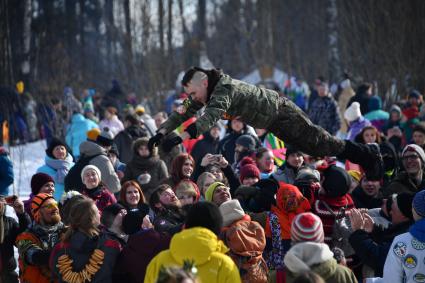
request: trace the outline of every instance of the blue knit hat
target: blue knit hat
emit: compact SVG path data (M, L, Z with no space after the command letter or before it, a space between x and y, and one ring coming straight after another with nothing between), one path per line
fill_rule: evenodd
M423 190L417 193L416 194L413 200L413 207L418 215L424 218L425 218L425 190Z

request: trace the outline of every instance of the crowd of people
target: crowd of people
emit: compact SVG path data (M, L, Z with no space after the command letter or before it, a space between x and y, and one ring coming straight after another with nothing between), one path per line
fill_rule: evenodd
M383 109L381 98L373 95L371 84L363 83L354 91L346 79L335 93L330 93L326 80L319 78L298 107L300 95L290 95L288 89L280 93L240 82L218 71L194 68L185 73L182 83L185 93L176 99L171 113L159 112L151 116L143 105L121 103L118 86L104 97L102 103L94 102L92 91L85 91L81 101L67 88L65 108L60 108L61 117L69 117L62 133L53 131L47 142L45 162L30 179L31 195L25 200L10 194L6 188L13 182L6 150L0 148L0 165L6 162L0 181L0 282L247 282L425 282L425 127L422 123L422 94L415 90L410 91L406 100L392 105L388 113ZM14 209L17 218L7 216L5 212L8 206ZM14 256L13 246L19 250L18 265Z

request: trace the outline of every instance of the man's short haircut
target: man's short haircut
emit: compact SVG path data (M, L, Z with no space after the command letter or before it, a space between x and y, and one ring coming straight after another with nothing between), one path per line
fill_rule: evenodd
M425 126L420 124L419 124L415 126L412 133L416 132L420 132L424 134L425 134Z
M183 86L187 86L188 83L192 81L198 82L205 79L208 79L208 74L207 76L206 70L197 67L193 67L186 71L186 72L183 77L181 83Z

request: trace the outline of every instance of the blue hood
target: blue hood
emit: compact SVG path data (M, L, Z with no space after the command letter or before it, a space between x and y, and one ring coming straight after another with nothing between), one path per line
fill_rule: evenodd
M425 242L425 218L415 222L411 227L409 231L416 239L422 242Z

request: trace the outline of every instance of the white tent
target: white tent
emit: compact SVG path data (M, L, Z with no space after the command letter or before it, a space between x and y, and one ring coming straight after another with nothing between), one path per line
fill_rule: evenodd
M265 76L261 74L259 67L241 79L243 81L252 84L256 85L260 83L267 82L272 82L276 84L280 89L284 89L285 82L286 82L288 78L288 74L274 67L273 66L272 71L270 76L264 77Z

